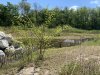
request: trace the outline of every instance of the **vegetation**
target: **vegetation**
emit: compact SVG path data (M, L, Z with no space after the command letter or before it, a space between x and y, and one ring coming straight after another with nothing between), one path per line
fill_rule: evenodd
M92 60L86 61L81 62L81 61L79 62L75 61L77 62L73 61L75 62L70 62L69 64L64 66L61 71L62 72L58 74L61 75L99 75L100 73L98 64L91 59Z
M83 7L79 8L76 10L67 8L67 7L63 9L57 8L53 8L55 9L50 10L47 8L42 8L40 9L39 5L35 3L33 7L26 1L28 0L22 0L19 4L15 5L10 3L9 1L7 4L7 5L0 4L0 25L3 26L13 26L13 25L15 26L28 27L28 28L34 26L30 23L30 19L35 26L40 26L44 24L48 25L46 26L50 28L56 28L54 27L61 26L63 29L63 26L69 25L70 26L82 29L100 29L99 21L100 13L100 9L99 7L95 8L91 8ZM31 8L35 8L33 9Z
M99 23L100 17L100 7L94 8L81 7L76 10L67 8L67 7L63 9L57 8L51 9L51 10L47 8L41 8L38 4L34 3L34 7L31 6L27 1L28 0L21 0L20 4L15 5L7 1L7 5L0 4L0 30L6 32L6 33L10 33L14 36L15 40L16 41L17 40L21 42L17 43L22 45L24 52L20 52L15 54L9 51L8 56L4 57L6 62L0 68L0 74L9 75L14 75L18 72L25 67L30 66L31 63L35 65L35 68L40 67L42 70L46 69L50 70L51 74L52 75L100 75L100 62L99 64L100 56L100 46L99 48L100 40L100 24L99 26L100 22ZM71 48L69 44L71 44L77 42L77 40L79 44L71 45ZM63 47L62 44L68 44L68 46L67 45ZM92 40L87 41L89 40L86 38L92 38ZM11 73L9 73L10 71L11 69ZM56 45L53 44L56 43ZM70 41L71 43L68 42ZM45 74L40 74L43 75Z

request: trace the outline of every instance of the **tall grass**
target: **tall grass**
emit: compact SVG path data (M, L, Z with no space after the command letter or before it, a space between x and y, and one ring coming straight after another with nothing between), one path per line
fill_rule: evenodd
M63 65L65 66L61 68L61 72L59 72L59 75L100 75L100 66L99 61L92 59L88 59L90 60L84 60L76 61L72 61L68 63L65 65Z

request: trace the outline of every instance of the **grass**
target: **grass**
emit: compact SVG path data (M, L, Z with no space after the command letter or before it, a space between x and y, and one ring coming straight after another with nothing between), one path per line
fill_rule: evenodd
M83 69L87 69L86 70L84 70L87 74L88 71L88 75L99 75L100 73L98 74L93 73L94 71L95 68L96 71L95 72L99 73L98 72L98 67L97 65L99 64L94 64L91 58L92 58L96 60L98 60L97 58L99 57L100 51L99 52L100 48L100 38L99 40L100 36L99 33L100 31L92 30L91 31L78 29L70 27L68 27L64 29L60 34L55 36L55 37L52 38L57 39L78 39L82 37L91 37L95 38L95 40L89 41L77 46L68 47L58 48L50 48L46 49L44 56L45 57L44 61L41 61L43 62L39 64L42 65L38 67L49 69L51 71L51 75L65 75L67 74L65 73L69 73L67 75L85 75L82 73ZM11 33L14 37L16 39L23 42L25 46L29 46L31 44L29 43L31 40L32 45L34 42L34 40L32 36L30 35L31 33L30 29L28 29L24 30L19 28L13 27L11 29L10 27L8 31L8 28L0 28L0 30L5 31L7 33ZM8 67L10 70L5 69L0 69L0 73L9 72L11 70L12 72L15 72L12 70L16 70L15 71L20 67L22 67L20 66L25 62L19 62L21 63L14 63L12 66L14 67L10 69L9 67ZM83 62L85 63L80 64L80 61L77 61L77 64L74 63L76 63L76 58L79 58L79 60L81 56L79 55L82 55L82 60L84 59L88 59L88 58L91 59L89 61ZM32 62L36 61L38 56L37 52L33 52L31 57L31 55L30 54L30 59L32 56ZM48 34L52 35L52 31L56 30L54 29L47 29L46 32L46 34ZM90 66L91 70L90 72L88 69L88 67L89 69L88 63L91 63L89 64L91 65L95 65L97 66ZM28 59L28 57L27 58L26 56L25 63ZM76 65L75 69L74 71L73 69L75 65ZM31 62L30 60L29 63ZM88 66L87 68L85 67ZM81 72L79 71L81 70ZM68 62L70 63L67 63ZM73 70L73 73L72 71ZM92 71L93 69L93 72Z
M100 64L99 63L100 51L100 47L98 46L86 46L82 45L80 46L66 47L62 48L58 48L48 49L45 53L45 60L41 66L43 68L49 69L50 70L52 74L50 75L71 75L71 73L72 75L98 75L100 74L99 69ZM73 72L73 74L72 73L73 68L74 68L75 64L76 65L75 70ZM65 73L68 72L68 74Z
M35 61L37 58L37 52L30 52L33 54L26 55L28 54L24 54L22 58L16 61L16 60L13 62L7 62L1 67L0 68L0 74L3 75L7 74L8 75L14 75L26 66L30 63ZM29 52L29 51L28 50L28 52ZM14 60L14 59L13 58L13 60ZM10 71L11 71L11 72L10 73Z
M61 75L100 75L100 70L99 72L100 67L98 63L91 59L92 60L84 61L81 62L80 60L79 62L77 61L70 62L70 63L66 65L62 68L60 73L58 74Z
M86 46L84 45L89 46L100 46L100 39L96 40L97 39L94 40L85 42L81 45L83 45Z

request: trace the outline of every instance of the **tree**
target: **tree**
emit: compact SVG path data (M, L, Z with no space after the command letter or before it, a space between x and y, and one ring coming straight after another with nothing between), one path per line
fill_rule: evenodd
M19 4L20 11L22 15L27 15L30 11L31 6L30 5L27 1L28 0L22 0Z
M19 15L18 10L18 6L16 5L14 5L9 2L8 2L6 6L1 4L0 5L0 21L2 26L10 26L15 24L15 16L18 16Z

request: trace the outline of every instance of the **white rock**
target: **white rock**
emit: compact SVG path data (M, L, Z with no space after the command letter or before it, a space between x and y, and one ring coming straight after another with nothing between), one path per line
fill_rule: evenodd
M20 47L21 42L14 40L11 34L5 34L4 32L0 31L0 49L3 50L5 49L6 51L11 52L15 52L15 51L20 53L23 49L24 48ZM17 44L12 43L15 42Z
M0 52L0 56L5 56L5 54L1 49Z
M4 39L3 39L1 40L0 41L0 48L5 48L9 47L8 41Z

